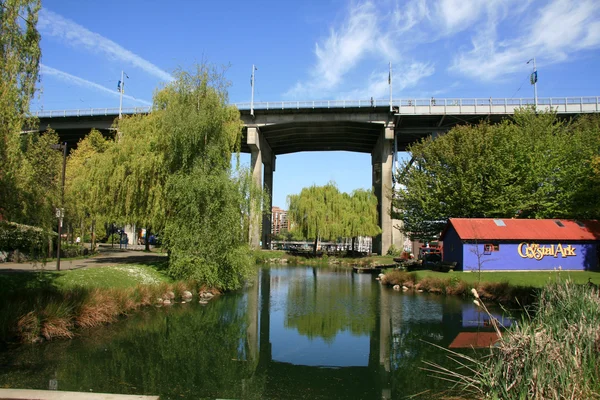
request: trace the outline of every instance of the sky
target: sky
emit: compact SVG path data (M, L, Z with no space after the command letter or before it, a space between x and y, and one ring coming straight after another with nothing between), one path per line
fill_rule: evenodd
M39 92L32 104L32 111L119 107L118 83L122 70L127 74L123 107L151 105L153 92L170 81L175 70L191 68L195 63L206 62L226 68L230 102L249 102L251 95L250 77L253 64L257 66L254 102L389 98L388 69L392 62L394 99L534 97L529 81L532 65L526 63L535 56L538 73L538 97L561 97L600 96L600 0L409 0L353 1L343 0L269 1L105 0L101 2L74 0L43 0L38 25L41 35L42 60ZM321 185L334 180L341 191L349 192L358 188L371 188L371 155L345 152L304 152L277 157L273 188L273 205L286 209L286 196L313 184ZM249 155L242 155L242 163L249 164Z

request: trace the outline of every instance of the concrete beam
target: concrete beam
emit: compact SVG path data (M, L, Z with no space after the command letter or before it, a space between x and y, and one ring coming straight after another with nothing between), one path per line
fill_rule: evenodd
M249 115L242 114L241 118L246 126L261 126L294 122L298 123L339 122L347 121L352 122L367 122L372 123L385 124L390 120L390 116L389 112L367 112L370 110L366 109L362 112L352 111L322 113L317 112L292 114L275 113L271 114L257 114L254 119Z

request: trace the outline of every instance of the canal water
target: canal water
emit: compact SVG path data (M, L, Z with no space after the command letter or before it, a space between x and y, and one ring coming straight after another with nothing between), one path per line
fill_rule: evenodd
M262 268L252 286L242 291L221 296L204 306L196 302L160 308L148 308L113 325L84 331L76 339L16 347L0 352L0 388L54 389L71 391L161 395L161 399L397 399L421 393L426 400L447 389L450 385L423 370L426 360L455 369L446 352L432 344L446 348L463 332L489 331L487 316L480 314L471 300L427 294L401 293L380 285L374 276L327 268L302 267Z

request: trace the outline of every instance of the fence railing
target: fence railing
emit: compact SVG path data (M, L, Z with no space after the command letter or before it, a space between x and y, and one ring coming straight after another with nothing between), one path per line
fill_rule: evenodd
M519 107L533 106L535 102L534 98L431 98L429 99L401 99L393 100L392 106L397 113L417 114L440 113L483 113L487 112L498 113L510 113ZM256 110L328 109L335 109L389 107L389 99L368 99L364 100L326 100L302 101L255 102L252 106ZM600 96L588 96L584 97L565 97L537 98L538 108L552 108L560 112L600 112ZM55 110L40 110L31 113L39 118L114 116L119 114L119 108L89 108L87 109ZM128 115L148 113L152 110L151 106L122 108L120 113ZM244 111L251 109L251 103L246 102L242 103L233 103L237 108Z

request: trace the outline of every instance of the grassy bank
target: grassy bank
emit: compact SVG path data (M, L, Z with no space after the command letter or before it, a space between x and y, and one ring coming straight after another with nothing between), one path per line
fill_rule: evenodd
M159 263L154 265L137 265L133 264L59 272L55 271L44 271L32 273L18 272L0 274L0 285L3 289L0 299L0 341L5 342L13 341L30 342L60 338L72 338L78 328L88 328L112 322L140 307L157 303L157 299L169 298L173 301L181 301L186 291L191 292L194 297L206 289L193 282L174 282L164 272L164 265Z
M600 315L600 299L598 290L586 285L578 285L570 280L551 283L541 290L535 304L535 312L526 316L522 321L505 331L497 345L491 348L489 356L482 360L471 358L462 354L452 353L458 369L453 371L432 365L432 369L440 378L455 380L463 390L463 397L469 398L518 400L523 399L596 399L600 398ZM465 376L462 372L461 365L468 365L470 372Z

